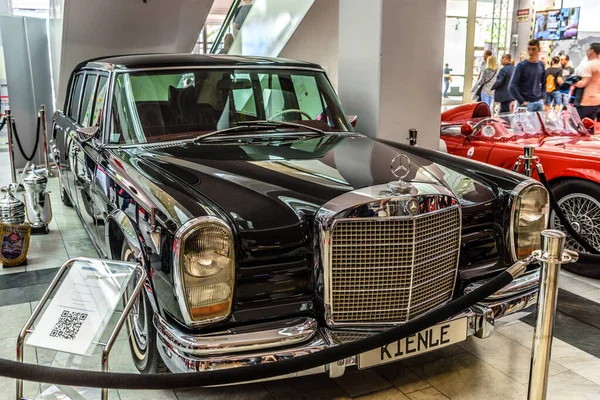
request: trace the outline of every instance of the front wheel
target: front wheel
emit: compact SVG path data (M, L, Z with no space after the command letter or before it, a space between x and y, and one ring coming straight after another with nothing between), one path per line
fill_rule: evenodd
M134 363L139 372L144 373L163 373L168 371L158 351L157 342L157 333L152 321L153 315L153 311L148 299L146 291L142 289L140 294L135 301L131 311L127 319L127 325L130 349ZM135 258L132 251L125 241L122 248L121 259L125 261L135 262ZM136 273L128 287L128 293L132 293L135 286L140 278Z
M73 205L71 200L69 196L66 191L65 187L63 186L62 179L62 178L59 173L59 181L60 197L62 202L65 206L72 207Z
M575 231L592 246L600 251L600 185L589 181L579 180L565 180L553 186L553 193L559 206ZM574 273L585 276L599 278L600 276L600 268L580 263L564 264L564 268ZM587 252L576 240L567 234L566 245L567 248L580 252ZM563 225L554 212L551 212L549 224L550 228L556 229L564 231Z

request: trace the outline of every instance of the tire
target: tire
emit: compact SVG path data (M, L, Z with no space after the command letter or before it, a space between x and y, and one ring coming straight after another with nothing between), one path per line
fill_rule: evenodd
M64 205L69 207L73 207L72 201L71 200L62 183L62 178L59 177L60 195L61 200Z
M591 245L600 251L600 185L593 182L575 179L562 181L552 186L553 193L557 201L563 212L572 224L573 228ZM563 268L571 272L584 276L595 278L600 278L600 267L594 268L590 265L578 262L563 265ZM587 252L571 236L567 235L566 247L579 252ZM553 211L550 215L549 228L563 230L560 222Z
M157 333L152 321L154 313L147 297L146 291L142 290L131 311L127 321L127 327L129 339L129 344L134 364L140 373L164 373L168 371L158 351L157 342ZM121 258L124 261L134 261L133 253L125 241L122 247ZM137 276L135 276L127 291L130 293L137 282Z

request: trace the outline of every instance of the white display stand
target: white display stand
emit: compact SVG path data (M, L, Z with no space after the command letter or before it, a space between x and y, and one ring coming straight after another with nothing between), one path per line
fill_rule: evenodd
M140 264L125 262L83 258L68 260L61 268L21 331L17 341L17 361L23 362L23 349L28 334L26 345L81 356L90 356L98 345L103 346L101 365L104 372L108 372L108 356L126 319L143 287L147 274ZM127 300L119 319L105 344L99 341L124 294ZM16 399L23 400L23 381L17 380ZM138 279L130 296L125 292L134 275ZM108 399L108 389L102 389L102 400ZM53 293L53 297L46 308L49 298ZM35 329L31 328L36 321Z

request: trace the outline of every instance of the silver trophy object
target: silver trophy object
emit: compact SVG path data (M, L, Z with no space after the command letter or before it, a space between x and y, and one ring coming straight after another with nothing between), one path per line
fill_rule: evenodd
M35 169L31 169L22 180L26 192L25 197L25 206L27 218L31 224L31 234L46 234L49 232L48 225L52 218L52 213L49 193L45 192L48 180L46 176L38 173Z
M8 189L4 197L0 201L0 223L11 224L23 224L25 220L25 207L23 202L15 197L12 192L12 188Z

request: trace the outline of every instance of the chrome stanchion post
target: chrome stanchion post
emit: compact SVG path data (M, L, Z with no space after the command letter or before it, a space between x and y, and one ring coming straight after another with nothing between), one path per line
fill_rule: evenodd
M48 140L47 131L46 112L45 105L42 104L39 109L38 116L41 120L42 131L43 141L43 149L44 161L46 172L46 176L52 177L53 175L50 169L49 159L48 154Z
M13 120L12 115L10 109L6 109L6 121L8 141L8 148L12 183L17 185L17 176L14 158L13 137L13 133L12 126Z
M528 392L528 400L545 400L547 388L549 367L555 315L556 311L560 268L561 264L576 261L578 257L576 253L568 250L564 252L566 233L556 230L543 230L542 235L542 250L534 251L533 256L542 263L537 306L536 324L534 330Z
M532 176L533 168L533 162L535 158L534 156L535 146L529 145L525 146L524 145L523 167L524 171L523 174L530 177Z
M417 143L418 133L417 129L409 129L409 138L408 136L409 144L412 146L417 146Z

